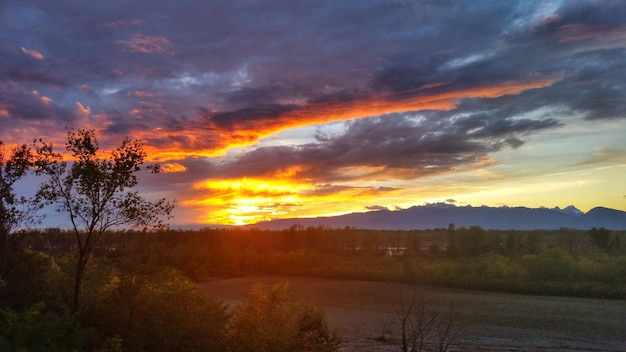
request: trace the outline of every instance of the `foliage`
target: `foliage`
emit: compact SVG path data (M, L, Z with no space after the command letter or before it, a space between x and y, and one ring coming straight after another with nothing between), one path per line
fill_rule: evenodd
M38 352L57 352L61 351L74 352L83 351L84 342L89 335L89 330L76 327L72 316L47 311L44 303L39 303L25 308L19 312L9 309L1 310L2 318L0 322L0 351Z
M44 204L57 206L56 210L67 214L74 230L78 252L78 258L74 286L73 311L78 313L80 306L80 291L86 266L94 246L106 231L113 228L125 226L137 226L145 228L162 228L162 216L168 217L174 205L163 199L152 202L143 198L136 192L127 191L137 185L137 175L146 157L142 143L137 140L124 139L119 147L113 150L107 158L102 157L95 131L79 129L68 133L66 148L73 161L69 168L63 154L54 152L52 145L40 141L37 147L37 173L48 175L48 180L42 184L37 196ZM148 167L154 172L158 172L158 167Z
M608 252L597 249L588 237L588 231L567 229L547 231L482 231L488 250L479 255L470 255L467 246L458 244L450 254L447 241L451 239L457 241L469 230L455 229L454 236L450 237L450 229L415 231L379 231L347 229L310 228L297 230L271 231L251 229L205 229L193 231L167 230L153 233L148 236L138 231L109 232L99 243L95 251L112 258L143 258L144 265L175 268L198 282L215 277L235 277L254 274L297 275L344 279L395 281L440 286L510 292L609 298L626 298L626 265L626 247L617 247ZM62 253L71 241L70 234L54 232L50 236L34 231L29 234L23 234L21 240L38 250ZM391 255L381 248L404 248L411 245L418 247L408 251ZM611 236L626 244L626 231L612 231ZM320 237L315 241L310 238Z
M33 152L27 145L23 145L12 148L8 154L4 148L4 144L0 140L0 241L6 243L8 234L25 220L30 214L21 207L26 205L26 198L16 196L13 190L15 183L25 176L28 170L33 164Z
M33 212L28 210L29 202L25 197L18 197L14 192L13 188L16 183L25 176L28 170L33 165L33 152L27 145L23 145L12 148L8 154L5 150L4 145L0 140L0 276L6 275L11 266L7 259L10 253L9 235L19 226L34 219Z
M144 351L159 352L182 351L222 351L226 350L225 327L228 318L225 305L220 301L211 298L187 278L170 270L151 277L140 275L111 275L108 280L85 305L82 322L97 329L97 335L94 344L108 346L109 350L118 345L126 351Z
M47 307L57 312L62 312L64 308L64 288L65 274L54 258L43 252L21 247L18 243L11 243L5 261L9 269L2 276L4 284L0 286L0 308L5 307L16 309L33 305L39 302L47 302Z
M309 303L298 300L289 294L287 283L269 287L258 283L252 287L248 298L241 306L236 309L227 329L230 351L235 352L263 352L298 351L317 352L334 351L339 347L340 339L336 331L331 331L327 324L324 312Z
M616 236L612 236L611 231L602 227L598 228L593 227L588 233L592 241L596 247L608 253L614 252L619 249L620 245L620 238Z

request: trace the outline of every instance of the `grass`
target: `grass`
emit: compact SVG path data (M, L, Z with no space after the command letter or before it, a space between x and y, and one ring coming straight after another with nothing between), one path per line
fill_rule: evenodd
M400 292L419 288L435 303L453 303L459 315L467 324L453 350L536 351L626 351L626 301L497 293L467 290L412 286L386 282L339 280L284 276L255 276L242 278L210 281L203 284L206 291L221 298L228 304L235 305L245 298L251 285L256 282L268 284L288 281L292 293L309 300L325 309L330 324L338 328L342 334L345 342L342 351L374 351L397 350L397 346L374 340L382 336L383 327L398 329L392 309L397 302Z

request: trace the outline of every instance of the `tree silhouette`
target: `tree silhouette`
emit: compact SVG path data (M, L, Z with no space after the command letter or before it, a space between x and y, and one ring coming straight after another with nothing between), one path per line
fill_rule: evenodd
M594 227L588 232L592 240L595 245L599 248L607 252L609 252L612 246L611 240L611 231L603 227L598 228Z
M43 205L55 205L57 211L68 215L75 237L78 250L74 284L72 312L77 313L80 309L80 293L86 266L90 258L93 247L107 230L122 227L140 227L146 230L164 227L162 217L169 218L174 205L163 198L156 201L146 200L136 192L128 191L138 184L137 175L147 155L143 150L143 144L138 140L123 139L122 143L105 158L100 150L95 131L91 129L80 129L68 132L66 147L71 163L67 162L63 154L54 152L52 145L39 140L36 144L37 158L36 162L37 173L47 175L49 179L42 184L36 196ZM154 173L160 171L157 165L146 167Z
M15 183L25 176L28 170L33 165L33 152L26 144L12 148L9 153L5 152L4 145L0 140L0 274L2 273L5 265L7 243L11 232L25 220L29 217L30 213L24 208L28 201L23 197L18 197L13 190Z

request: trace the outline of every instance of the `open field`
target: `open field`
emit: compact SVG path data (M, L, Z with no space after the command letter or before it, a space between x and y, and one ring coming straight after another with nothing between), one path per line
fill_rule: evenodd
M465 329L451 350L461 351L626 351L626 301L507 294L425 287L419 288L436 303L452 302L461 319L466 322ZM218 280L202 283L207 292L220 298L230 305L235 305L245 298L251 285L257 282L269 284L288 281L292 293L311 301L326 310L330 325L338 328L344 339L341 351L395 351L400 349L388 342L379 342L373 339L381 336L384 325L393 330L398 326L393 310L400 291L408 291L416 287L384 282L354 281L296 277L255 276L234 279Z

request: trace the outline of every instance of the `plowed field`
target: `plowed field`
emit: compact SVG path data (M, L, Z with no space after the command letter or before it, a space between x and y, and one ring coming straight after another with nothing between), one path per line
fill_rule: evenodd
M398 336L398 324L394 309L398 301L400 292L408 292L415 289L421 290L433 304L453 304L459 316L465 323L462 333L450 350L455 351L626 351L626 301L507 294L425 287L417 287L384 282L353 281L295 277L273 277L259 276L206 282L203 286L207 292L220 298L232 306L239 304L246 296L251 285L258 281L267 284L289 282L291 292L325 309L330 325L339 329L344 341L341 351L399 351L398 346L391 341L381 342L375 339L382 337L384 328Z

